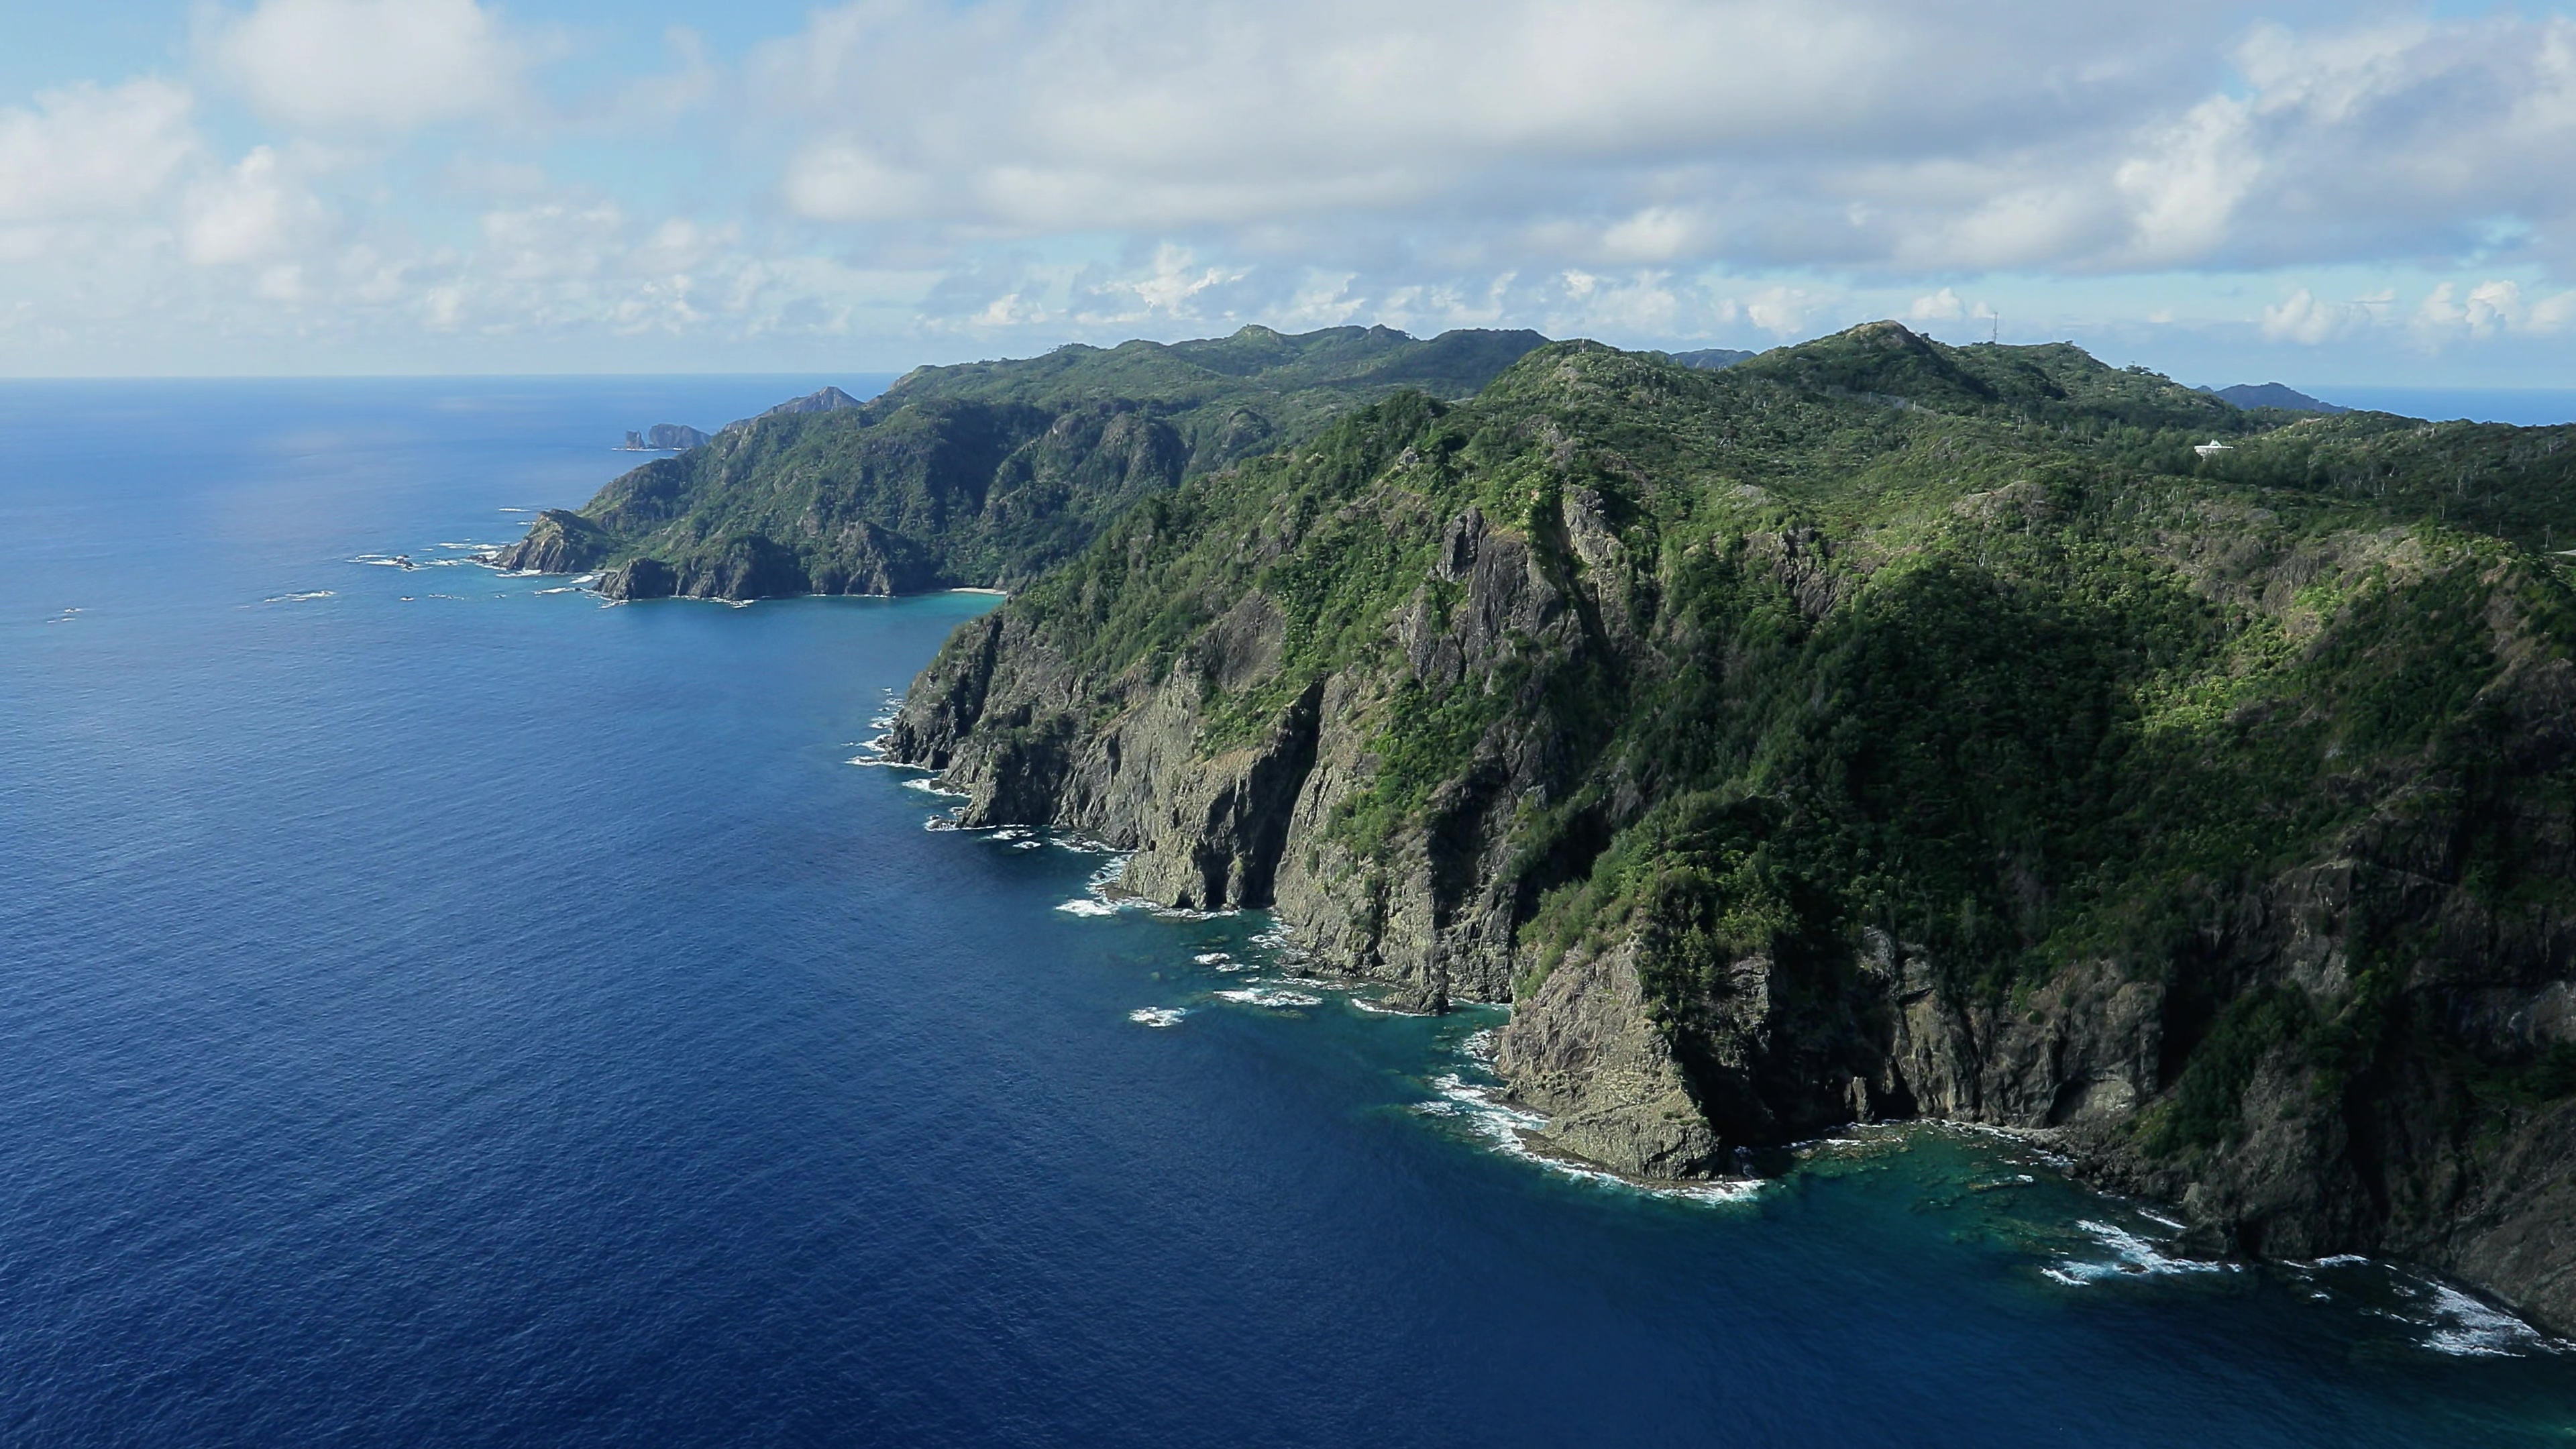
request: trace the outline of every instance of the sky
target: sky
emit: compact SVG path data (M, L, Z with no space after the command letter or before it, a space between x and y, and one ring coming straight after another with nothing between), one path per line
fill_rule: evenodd
M429 0L13 0L0 61L0 376L874 371L1123 340L1378 323L1426 336L1451 327L1524 327L1640 348L1765 347L1888 316L1947 340L2065 340L2193 382L2576 387L2576 12L2567 7L1872 0L863 0L850 4Z

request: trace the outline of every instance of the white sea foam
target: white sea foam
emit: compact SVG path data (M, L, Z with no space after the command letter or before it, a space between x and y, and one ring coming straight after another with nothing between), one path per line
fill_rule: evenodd
M1220 951L1199 954L1193 957L1195 963L1203 966L1220 967L1235 965L1234 959L1229 954Z
M1306 954L1289 936L1285 927L1275 923L1250 937L1250 944L1277 953L1283 961L1296 961L1306 959Z
M1525 1149L1517 1131L1535 1131L1546 1127L1548 1119L1539 1114L1505 1104L1500 1100L1494 1087L1469 1082L1456 1073L1443 1073L1429 1083L1438 1095L1438 1101L1419 1104L1421 1110L1430 1115L1459 1116L1476 1116L1485 1120L1479 1125L1502 1126L1517 1129L1511 1136L1512 1145Z
M1054 908L1059 911L1081 917L1105 917L1117 914L1120 909L1118 905L1099 899L1086 897L1064 901Z
M963 799L969 798L966 792L950 788L936 776L927 776L905 781L905 787L931 794Z
M1406 1011L1400 1006L1388 1006L1382 1001L1352 993L1349 1004L1373 1016L1433 1016L1429 1011Z
M1651 1196L1716 1203L1739 1202L1761 1191L1760 1180L1739 1179L1686 1183L1645 1183L1602 1169L1542 1152L1530 1144L1529 1135L1547 1127L1546 1117L1502 1102L1495 1087L1472 1083L1453 1073L1434 1078L1430 1085L1438 1095L1436 1100L1415 1105L1419 1114L1457 1119L1501 1151L1564 1177Z
M1229 1001L1272 1009L1286 1009L1312 1007L1323 1004L1323 998L1303 993L1261 988L1244 988L1214 992L1217 998Z
M2076 1226L2112 1253L2107 1260L2091 1261L2068 1258L2043 1268L2044 1275L2075 1287L2117 1276L2156 1275L2237 1271L2239 1264L2166 1255L2152 1242L2117 1226L2089 1219L2077 1221Z
M1040 840L1023 840L1013 844L1011 848L1018 850L1031 850L1043 848L1045 842Z
M1166 1028L1178 1025L1188 1013L1186 1008L1170 1007L1143 1007L1130 1012L1128 1020L1151 1027Z
M533 592L540 596L579 592L577 585L562 586L537 590Z
M2432 1285L2435 1328L2426 1341L2428 1347L2452 1356L2475 1357L2516 1356L2536 1351L2564 1352L2565 1346L2552 1341L2516 1317L2446 1285Z
M335 597L335 591L325 589L292 593L266 598L262 602L271 603L301 602Z
M2370 1308L2369 1313L2426 1331L2420 1343L2435 1352L2457 1357L2511 1357L2539 1353L2564 1354L2576 1351L2576 1344L2550 1338L2510 1313L2488 1304L2463 1291L2436 1281L2397 1279L2397 1291L2422 1307L2413 1309Z
M1347 998L1351 1006L1365 1013L1390 1016L1427 1017L1432 1013L1409 1011L1387 1005L1354 992Z

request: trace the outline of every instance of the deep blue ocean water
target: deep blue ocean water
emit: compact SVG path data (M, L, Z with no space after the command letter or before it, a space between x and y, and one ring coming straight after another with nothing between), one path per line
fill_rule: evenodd
M2378 410L2441 421L2461 419L2529 426L2555 425L2576 422L2576 389L2419 387L2320 387L2302 390L2325 401L2357 409Z
M2065 1184L2023 1148L1971 1133L1911 1132L1830 1145L1747 1198L1663 1198L1551 1170L1500 1150L1470 1044L1495 1016L1393 1017L1285 976L1259 921L1075 912L1103 859L1058 844L924 829L943 803L894 771L850 765L886 702L984 597L620 606L462 563L405 571L360 559L444 560L513 535L525 508L576 503L634 459L602 445L657 420L714 425L827 379L0 384L0 1167L0 1440L10 1444L2335 1445L2562 1444L2576 1428L2576 1359L2440 1285L2374 1265L2187 1272L2155 1253L2152 1217Z

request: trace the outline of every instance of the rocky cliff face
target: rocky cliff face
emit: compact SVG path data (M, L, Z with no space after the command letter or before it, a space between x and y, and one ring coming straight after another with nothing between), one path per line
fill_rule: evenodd
M1213 477L1121 522L1074 566L955 637L911 692L889 739L895 757L946 771L972 824L1047 823L1134 850L1123 888L1189 908L1269 907L1306 950L1411 1002L1513 1001L1495 1065L1559 1149L1641 1177L1685 1177L1855 1119L1930 1117L2054 1131L2096 1179L2178 1203L2211 1252L2400 1252L2446 1267L2551 1323L2576 1326L2576 834L2576 606L2552 569L2508 544L2281 487L2193 479L2187 446L2218 407L2046 349L1952 354L1902 332L1863 330L1816 357L1770 355L1713 377L1593 349L1540 353L1458 412L1378 410L1298 454ZM2114 389L2119 410L2171 409L2163 451L2143 459L2073 450L2064 419ZM2313 433L2320 457L2365 435Z
M686 425L663 423L654 425L644 434L643 443L650 448L682 451L704 446L712 441L712 436L699 429Z
M1250 327L1227 339L1058 349L1047 357L914 370L882 396L864 402L831 387L730 425L714 436L664 424L628 443L686 450L616 478L576 514L564 514L494 561L515 569L606 568L601 590L621 600L683 595L738 600L806 594L898 593L957 586L1017 588L1083 547L1105 522L1190 475L1309 436L1333 417L1406 386L1470 394L1543 339L1528 333L1455 331L1424 342L1387 329L1335 328L1295 337Z
M598 566L614 549L614 540L590 520L568 510L544 510L517 544L495 551L489 562L506 571L560 574L582 573Z

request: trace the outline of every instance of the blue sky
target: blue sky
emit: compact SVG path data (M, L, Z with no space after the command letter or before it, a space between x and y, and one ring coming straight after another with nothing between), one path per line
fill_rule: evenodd
M1523 326L1632 346L1756 348L1890 315L1947 338L2066 339L2194 381L2576 387L2576 17L2563 7L1993 3L1671 0L1079 0L821 5L337 0L28 6L0 54L0 373L73 374L885 370L1090 341L1381 322L1425 335L1452 326Z

